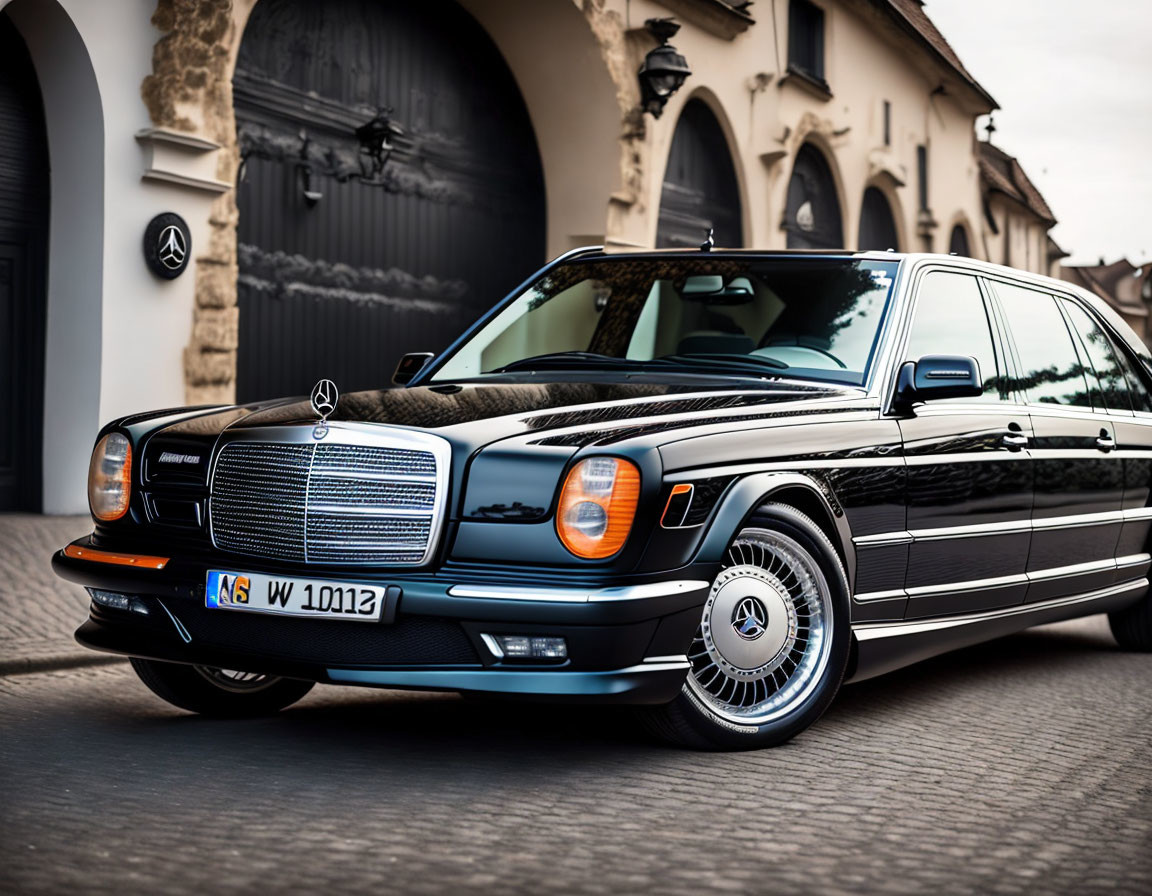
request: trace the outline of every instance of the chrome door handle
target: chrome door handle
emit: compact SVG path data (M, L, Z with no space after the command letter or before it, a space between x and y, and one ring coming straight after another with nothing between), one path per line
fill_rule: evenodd
M1016 433L1009 433L1002 436L1002 444L1012 451L1018 451L1027 446L1028 442L1027 435Z
M1109 452L1116 448L1116 444L1112 436L1106 432L1102 431L1100 435L1096 440L1097 447L1100 451Z

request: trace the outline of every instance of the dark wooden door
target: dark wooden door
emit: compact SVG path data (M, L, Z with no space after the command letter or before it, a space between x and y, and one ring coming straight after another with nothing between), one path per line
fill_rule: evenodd
M234 79L235 104L243 163L239 190L240 334L237 391L240 401L307 392L321 376L334 379L342 391L386 386L399 356L408 351L437 351L545 260L545 212L542 173L534 134L518 88L495 46L471 16L449 0L328 0L260 0L243 36ZM354 131L384 106L403 131L383 172L365 176Z
M810 144L805 144L798 152L788 186L785 219L788 248L807 249L827 249L844 248L840 206L834 178L826 160L819 150Z
M38 510L40 505L45 307L45 255L49 202L48 156L42 103L35 72L21 37L6 15L0 12L0 405L0 510Z
M709 229L713 229L715 245L722 247L742 247L744 243L741 223L742 215L738 182L724 134L716 117L702 100L690 100L684 107L674 133L662 190L656 243L656 247L697 247L706 239Z

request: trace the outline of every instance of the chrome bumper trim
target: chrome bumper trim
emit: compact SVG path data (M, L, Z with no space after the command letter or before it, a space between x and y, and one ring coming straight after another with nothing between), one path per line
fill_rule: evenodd
M638 678L654 673L688 672L691 663L684 657L668 662L649 662L616 670L590 671L490 669L432 670L377 670L327 669L331 681L383 687L412 688L455 691L459 690L561 696L588 696L622 694L635 689L639 683Z
M584 603L626 601L678 596L709 590L710 583L702 580L678 580L639 585L598 588L570 588L519 586L455 585L449 589L448 594L454 597L545 602Z

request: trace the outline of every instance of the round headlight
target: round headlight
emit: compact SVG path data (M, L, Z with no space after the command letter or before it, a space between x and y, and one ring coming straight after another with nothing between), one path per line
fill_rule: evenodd
M639 498L640 476L638 468L630 461L607 457L592 457L579 462L570 470L561 492L556 521L558 535L567 549L577 556L589 559L602 559L612 556L622 548L630 532Z
M113 432L103 437L95 446L90 463L88 481L88 495L91 512L100 521L112 521L122 518L128 512L131 488L131 473L132 451L128 438L121 433Z

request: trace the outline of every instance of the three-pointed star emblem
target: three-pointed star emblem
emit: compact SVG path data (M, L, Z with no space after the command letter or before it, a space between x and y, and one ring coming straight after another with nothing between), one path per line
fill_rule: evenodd
M178 270L184 263L187 253L187 247L184 235L178 226L170 225L162 230L157 243L158 247L157 251L160 262L167 268L171 270Z
M322 379L316 383L311 393L310 402L313 410L320 418L324 422L335 409L339 398L339 392L334 382L329 379Z
M732 619L732 626L738 636L746 640L754 640L763 635L766 629L767 617L767 610L763 603L756 598L751 596L744 598L738 603Z

